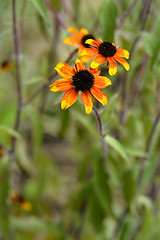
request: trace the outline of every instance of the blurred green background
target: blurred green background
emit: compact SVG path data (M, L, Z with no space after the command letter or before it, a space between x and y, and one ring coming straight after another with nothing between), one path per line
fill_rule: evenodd
M16 0L16 13L20 55L20 69L22 85L22 102L20 124L17 132L14 127L17 111L17 98L15 52L14 48L12 8L13 2L9 0L0 0L0 61L1 65L0 76L0 239L25 240L77 240L160 240L160 118L160 0L96 0ZM63 93L54 93L49 90L47 78L55 73L54 67L59 62L64 62L70 54L74 51L75 47L64 45L63 40L68 34L66 27L85 28L97 38L107 41L111 41L130 52L130 69L127 73L122 66L118 64L118 71L116 75L111 77L112 85L103 91L108 97L108 105L103 107L94 101L102 120L105 145L105 152L102 154L101 143L96 118L93 112L87 116L80 98L71 108L62 111L59 106ZM10 200L13 190L21 196L19 201ZM22 202L27 201L32 205L31 211L25 211ZM3 61L9 61L12 66L8 69L3 69ZM16 142L13 160L11 152L13 137ZM69 63L72 67L78 56L74 55ZM60 76L56 76L50 83L54 82ZM33 99L29 99L35 92L37 93ZM47 86L41 91L41 86Z

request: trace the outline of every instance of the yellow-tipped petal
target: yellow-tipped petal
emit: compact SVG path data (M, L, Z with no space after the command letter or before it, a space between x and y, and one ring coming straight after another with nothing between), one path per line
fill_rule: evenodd
M73 105L76 101L78 97L78 92L79 91L75 90L75 88L70 88L72 89L67 90L64 94L61 101L61 107L62 109L66 109Z
M116 74L117 70L117 66L115 62L113 57L107 57L107 60L109 64L109 75L113 76L114 75Z
M112 67L114 68L109 67L109 75L112 76L116 74L117 72L117 67Z
M115 56L115 60L118 62L128 71L130 67L128 63L129 62L127 62L116 54Z
M61 103L61 107L62 111L64 109L66 109L67 104L66 100L63 100Z
M52 84L50 85L49 86L51 91L55 92L60 91L60 92L65 91L73 87L73 83L72 80L68 79L60 79L56 81Z
M120 57L125 57L123 58L129 59L129 52L127 50L123 49L118 49L116 54Z
M66 63L58 63L55 68L55 69L58 73L59 75L63 77L69 79L67 78L72 78L72 77L74 74L75 73L73 68L69 65Z
M91 99L91 94L87 91L83 91L81 95L81 99L85 107L86 114L90 114L91 110L92 111L93 106L92 97Z
M87 69L83 62L79 59L78 58L75 62L75 68L74 66L75 71L86 70L87 70Z
M88 55L88 53L86 49L83 49L83 50L79 52L80 56L87 55Z
M104 105L108 104L107 103L107 98L103 92L98 88L94 86L90 89L92 95L93 95L95 99L96 99Z
M110 85L111 85L111 80L108 78L104 76L97 76L96 78L95 76L94 85L95 86L101 89L106 87Z
M66 38L62 41L66 44L68 44L74 46L78 43L77 42L75 38L76 37L68 37Z
M88 30L84 28L81 28L80 31L82 34L87 35L89 34Z
M86 114L90 114L92 110L92 107L90 105L89 107L85 105L85 108Z
M100 65L98 63L94 62L94 59L91 63L91 68L93 68L93 69L98 67Z

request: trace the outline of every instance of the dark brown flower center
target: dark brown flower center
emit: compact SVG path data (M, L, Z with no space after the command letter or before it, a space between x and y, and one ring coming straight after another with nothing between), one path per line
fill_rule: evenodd
M9 62L10 61L6 60L2 62L1 65L2 68L6 67L9 63Z
M86 35L82 38L81 43L84 47L88 48L92 47L90 45L85 43L86 40L89 39L94 39L94 40L96 39L92 36L94 35L89 34L87 35Z
M100 44L98 50L99 48L99 53L105 57L111 57L115 55L116 51L116 47L110 42L104 42Z
M92 74L87 70L81 70L77 72L76 72L74 76L72 78L73 82L73 86L77 89L76 90L84 92L82 91L90 91L90 90L94 83L94 75Z

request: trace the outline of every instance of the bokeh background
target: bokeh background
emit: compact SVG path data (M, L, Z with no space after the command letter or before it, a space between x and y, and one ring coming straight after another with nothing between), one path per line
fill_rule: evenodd
M25 240L79 240L160 240L160 118L160 0L153 0L80 0L16 0L16 23L19 49L21 93L20 120L17 128L15 125L17 116L19 89L17 91L17 72L15 47L13 29L13 0L0 0L0 7L0 135L0 239ZM67 27L85 28L94 35L97 40L101 38L105 41L111 41L130 52L130 68L128 72L119 64L117 75L110 77L113 85L104 90L108 98L108 105L103 107L94 100L95 105L103 123L103 133L106 150L102 153L101 143L96 118L93 111L89 116L85 114L84 107L80 99L70 108L64 111L60 110L60 104L62 93L54 93L50 91L48 85L60 77L54 77L55 72L54 68L58 62L64 62L76 48L63 44L63 39L68 36ZM75 53L68 63L72 66L77 58ZM102 66L102 73L108 75L106 66Z

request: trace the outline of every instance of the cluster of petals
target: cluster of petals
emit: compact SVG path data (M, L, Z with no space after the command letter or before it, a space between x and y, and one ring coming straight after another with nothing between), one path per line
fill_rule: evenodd
M73 105L76 101L80 91L81 93L81 99L85 107L85 110L88 115L92 111L93 107L92 96L104 105L108 104L107 103L107 98L104 93L100 90L112 84L111 82L107 77L103 76L99 76L100 72L98 69L99 65L106 63L110 66L108 71L111 76L115 75L117 71L117 66L116 62L122 65L128 72L129 66L128 62L123 59L124 58L129 59L129 53L126 49L121 49L113 43L102 41L100 38L97 42L92 35L85 28L81 28L79 32L76 28L69 28L68 30L72 35L64 39L64 43L74 46L78 45L78 54L81 60L77 59L73 68L66 63L58 63L55 69L62 78L56 81L49 86L51 91L56 92L61 92L65 91L61 101L61 108L66 109ZM89 68L86 67L83 62L87 62L92 60L91 64Z
M82 56L81 53L84 49L90 48L90 45L86 43L86 40L89 39L94 39L93 35L89 33L87 29L83 28L81 28L79 32L77 29L73 28L68 28L68 32L70 32L72 36L70 36L68 37L63 40L64 43L69 45L76 46L77 44L78 48L78 56L80 56L82 61L85 62L86 62L90 61L93 57L93 55L87 54L87 56Z
M128 72L129 68L129 65L123 58L129 59L129 53L127 50L123 49L119 49L119 46L115 46L113 43L109 42L103 42L100 38L97 42L93 39L89 39L85 41L87 42L86 43L90 45L93 48L86 48L81 51L81 56L84 57L91 56L92 54L92 58L94 57L93 61L91 63L91 68L96 68L100 65L104 63L105 63L106 60L109 65L109 73L111 76L115 75L117 71L117 67L116 62L120 63Z
M97 69L87 68L81 60L77 59L74 68L73 68L69 65L66 63L58 63L55 69L58 73L63 78L56 81L52 84L49 86L51 91L56 92L61 92L66 91L63 96L61 102L61 107L62 109L66 109L73 105L76 101L78 97L79 93L80 90L81 93L81 99L85 107L85 110L88 115L92 110L93 106L92 98L91 95L105 106L107 103L107 98L104 93L100 90L112 84L111 83L111 82L107 77L103 76L99 76L100 71Z

